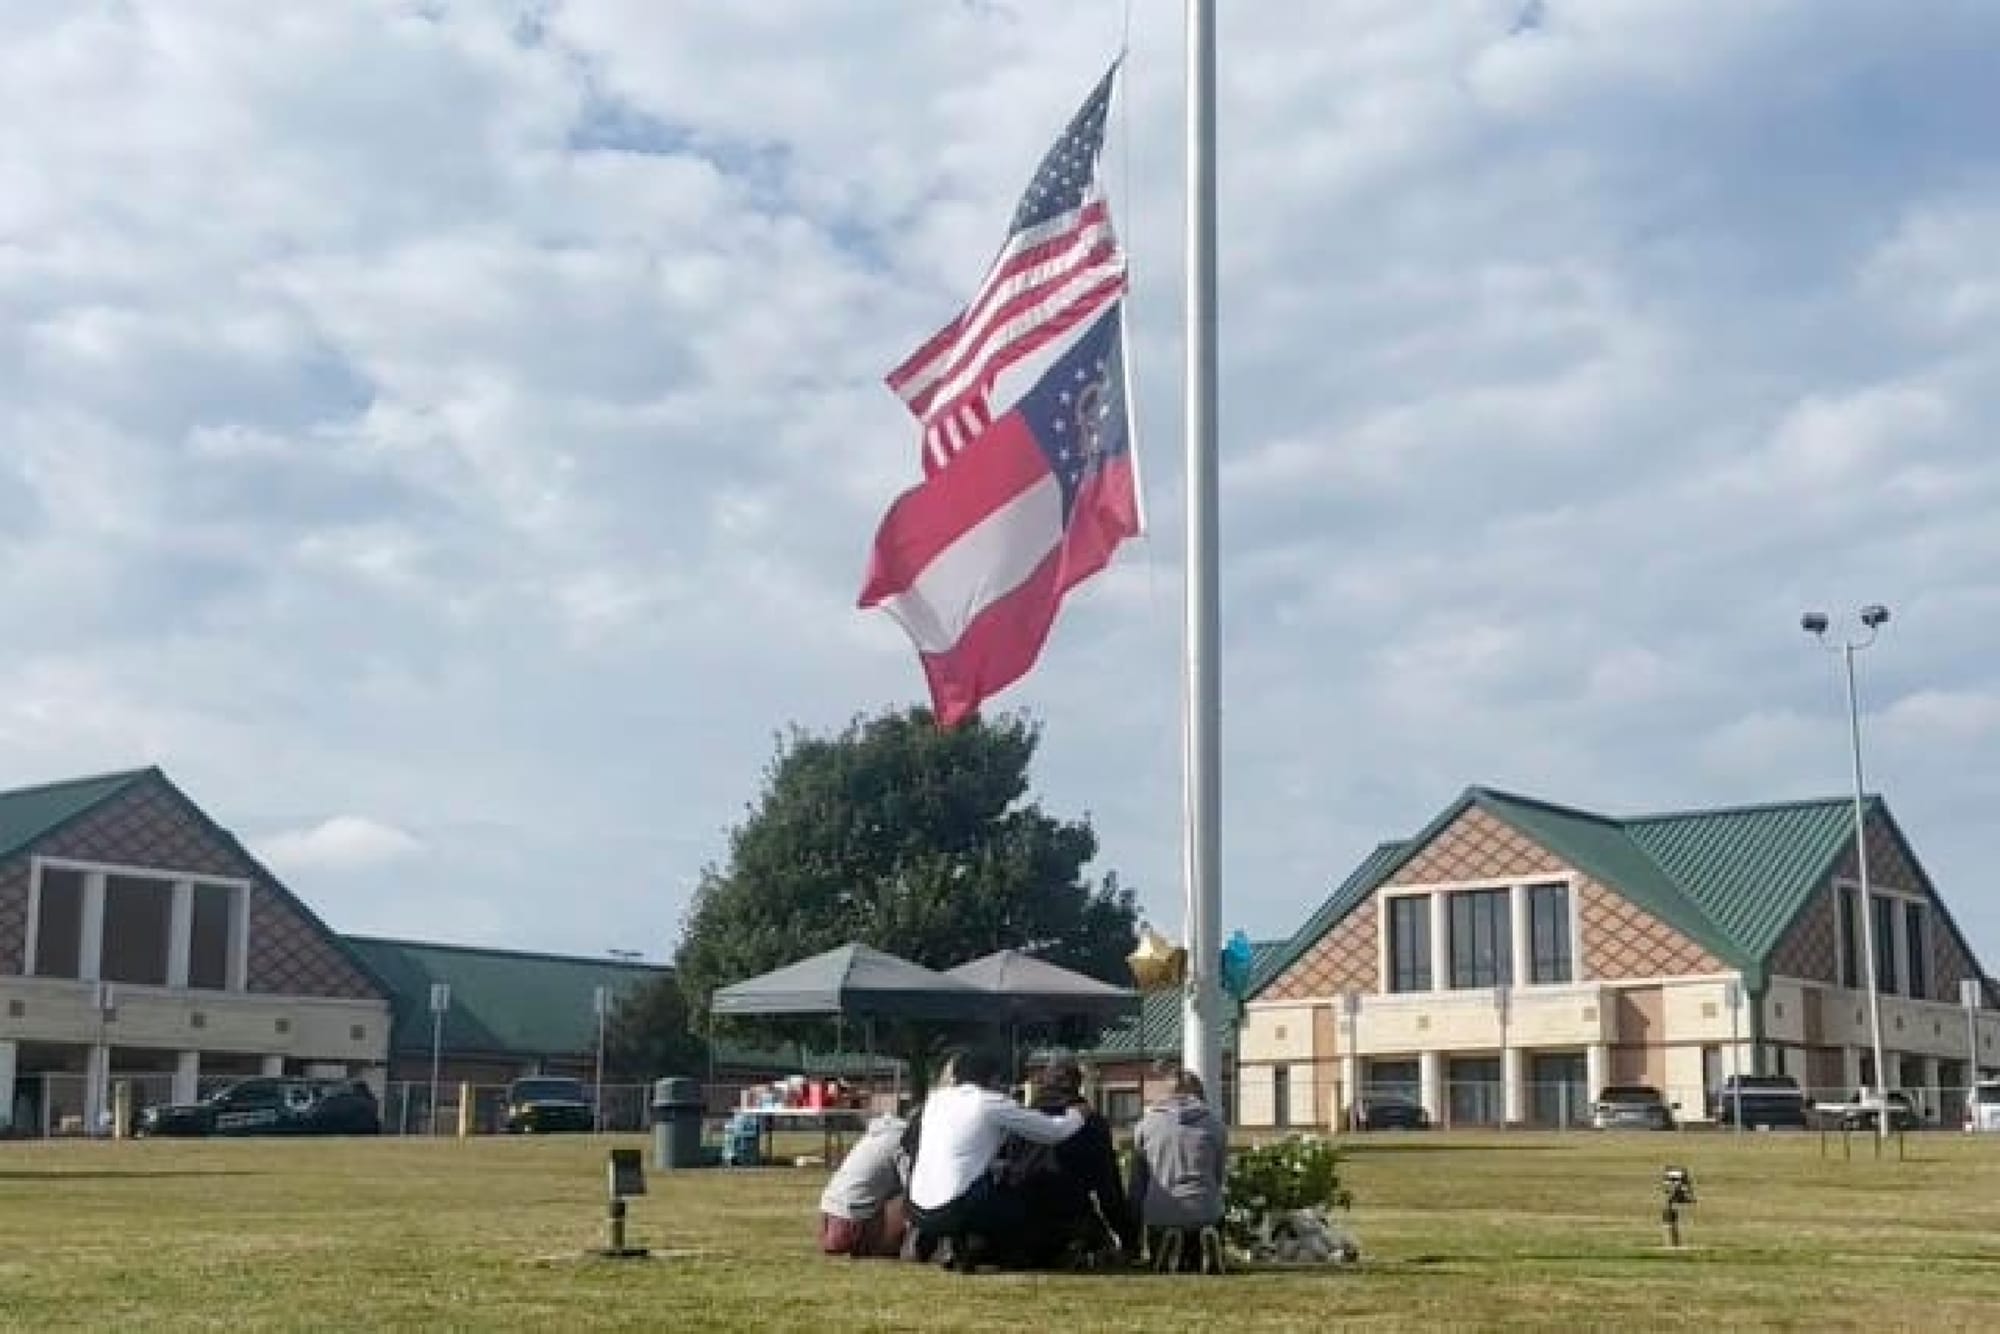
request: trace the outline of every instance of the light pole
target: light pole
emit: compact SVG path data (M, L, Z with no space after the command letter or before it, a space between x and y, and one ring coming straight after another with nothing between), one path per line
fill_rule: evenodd
M1843 637L1836 643L1825 639L1831 621L1824 612L1806 612L1801 618L1801 627L1829 650L1840 653L1844 665L1854 783L1853 804L1858 885L1868 1011L1871 1034L1876 1112L1875 1123L1879 1137L1886 1139L1890 1131L1886 1092L1887 1085L1882 1036L1873 907L1870 888L1865 819L1865 796L1854 660L1856 653L1871 646L1890 617L1889 609L1879 603L1862 607L1858 616L1866 632L1861 639Z

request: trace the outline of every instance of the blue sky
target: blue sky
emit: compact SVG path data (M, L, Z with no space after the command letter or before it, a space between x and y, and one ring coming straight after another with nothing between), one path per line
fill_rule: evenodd
M922 679L893 622L851 609L875 521L918 466L908 421L879 378L964 298L1036 160L1119 42L1120 4L603 0L324 4L0 6L0 604L15 650L0 661L0 782L159 762L341 928L565 950L671 949L688 889L754 793L777 732L919 699ZM1520 0L1333 0L1318 6L1226 6L1221 57L1225 670L1225 928L1285 934L1375 841L1412 832L1470 782L1618 812L1840 793L1848 764L1834 665L1797 631L1800 610L1889 602L1896 618L1861 666L1870 770L1990 967L2000 965L1993 812L2000 801L2000 246L2000 95L1987 70L2000 10L1935 0L1546 0L1524 24ZM1074 598L1039 671L1005 699L1045 720L1040 793L1058 811L1091 813L1114 867L1169 929L1178 924L1180 36L1178 6L1139 7L1106 169L1133 260L1134 359L1152 535Z

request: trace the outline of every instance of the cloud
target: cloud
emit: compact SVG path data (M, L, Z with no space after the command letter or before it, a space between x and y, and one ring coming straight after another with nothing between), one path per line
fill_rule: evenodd
M236 1L198 7L8 7L1 21L0 229L0 610L14 634L0 673L0 782L159 761L224 823L293 841L293 885L339 927L591 951L638 938L668 950L689 888L754 795L776 731L919 699L922 677L894 624L852 608L871 534L890 497L917 477L913 427L880 376L965 298L1039 152L1119 43L1120 15L1091 6L601 0L466 6ZM1221 121L1225 918L1261 936L1289 932L1370 845L1414 830L1468 782L1490 782L1616 811L1840 791L1845 701L1797 612L1889 601L1897 617L1862 665L1870 767L1975 941L2000 958L2000 912L1970 893L1990 859L1990 700L2000 696L2000 466L1989 446L2000 423L2000 154L1986 53L2000 43L2000 14L1939 5L1922 22L1868 1L1341 3L1224 13ZM1040 669L1005 699L1046 721L1038 784L1053 807L1093 814L1105 853L1164 924L1179 915L1181 31L1137 9L1106 174L1133 259L1133 349L1152 534L1071 600Z
M257 854L281 874L343 872L372 869L411 858L424 848L420 839L391 825L360 815L335 815L308 827L275 832L257 842Z

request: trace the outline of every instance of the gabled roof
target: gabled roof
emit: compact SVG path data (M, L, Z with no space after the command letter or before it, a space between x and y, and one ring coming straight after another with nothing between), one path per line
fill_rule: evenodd
M386 990L386 983L345 940L333 932L229 830L221 825L170 779L158 765L70 779L0 792L0 859L26 852L80 818L144 785L153 783L194 822L248 866L299 918L323 935L365 978Z
M431 1044L430 986L441 981L452 987L442 1044L454 1052L525 1058L571 1056L592 1050L596 1041L595 988L603 984L616 996L668 971L663 965L364 936L347 936L346 942L389 987L393 1014L392 1051L429 1052Z
M0 792L0 858L22 850L148 777L163 776L157 768L144 768L77 778Z
M1272 967L1259 972L1251 993L1255 996L1465 812L1478 808L1640 906L1758 984L1770 956L1854 840L1851 798L1829 798L1617 818L1476 785L1464 793L1410 840L1380 845L1339 885L1287 945ZM1882 822L1910 855L1909 847L1882 798L1870 795L1864 804L1868 819Z

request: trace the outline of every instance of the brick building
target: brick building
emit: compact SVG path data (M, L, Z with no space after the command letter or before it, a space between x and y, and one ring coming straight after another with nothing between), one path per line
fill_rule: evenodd
M1442 1124L1574 1124L1607 1083L1657 1086L1692 1120L1706 1116L1709 1094L1735 1070L1789 1073L1818 1096L1839 1097L1873 1079L1862 974L1851 802L1830 800L1616 818L1489 789L1471 788L1412 839L1382 844L1360 863L1260 975L1242 1031L1242 1123L1251 1126L1336 1124L1369 1095L1415 1098ZM1885 803L1872 797L1865 806L1888 1085L1912 1090L1934 1118L1953 1124L1958 1090L1968 1084L1968 1012L1960 1005L1960 982L1977 981L1982 1007L1972 1024L1981 1070L2000 1067L2000 1017L1991 985Z

